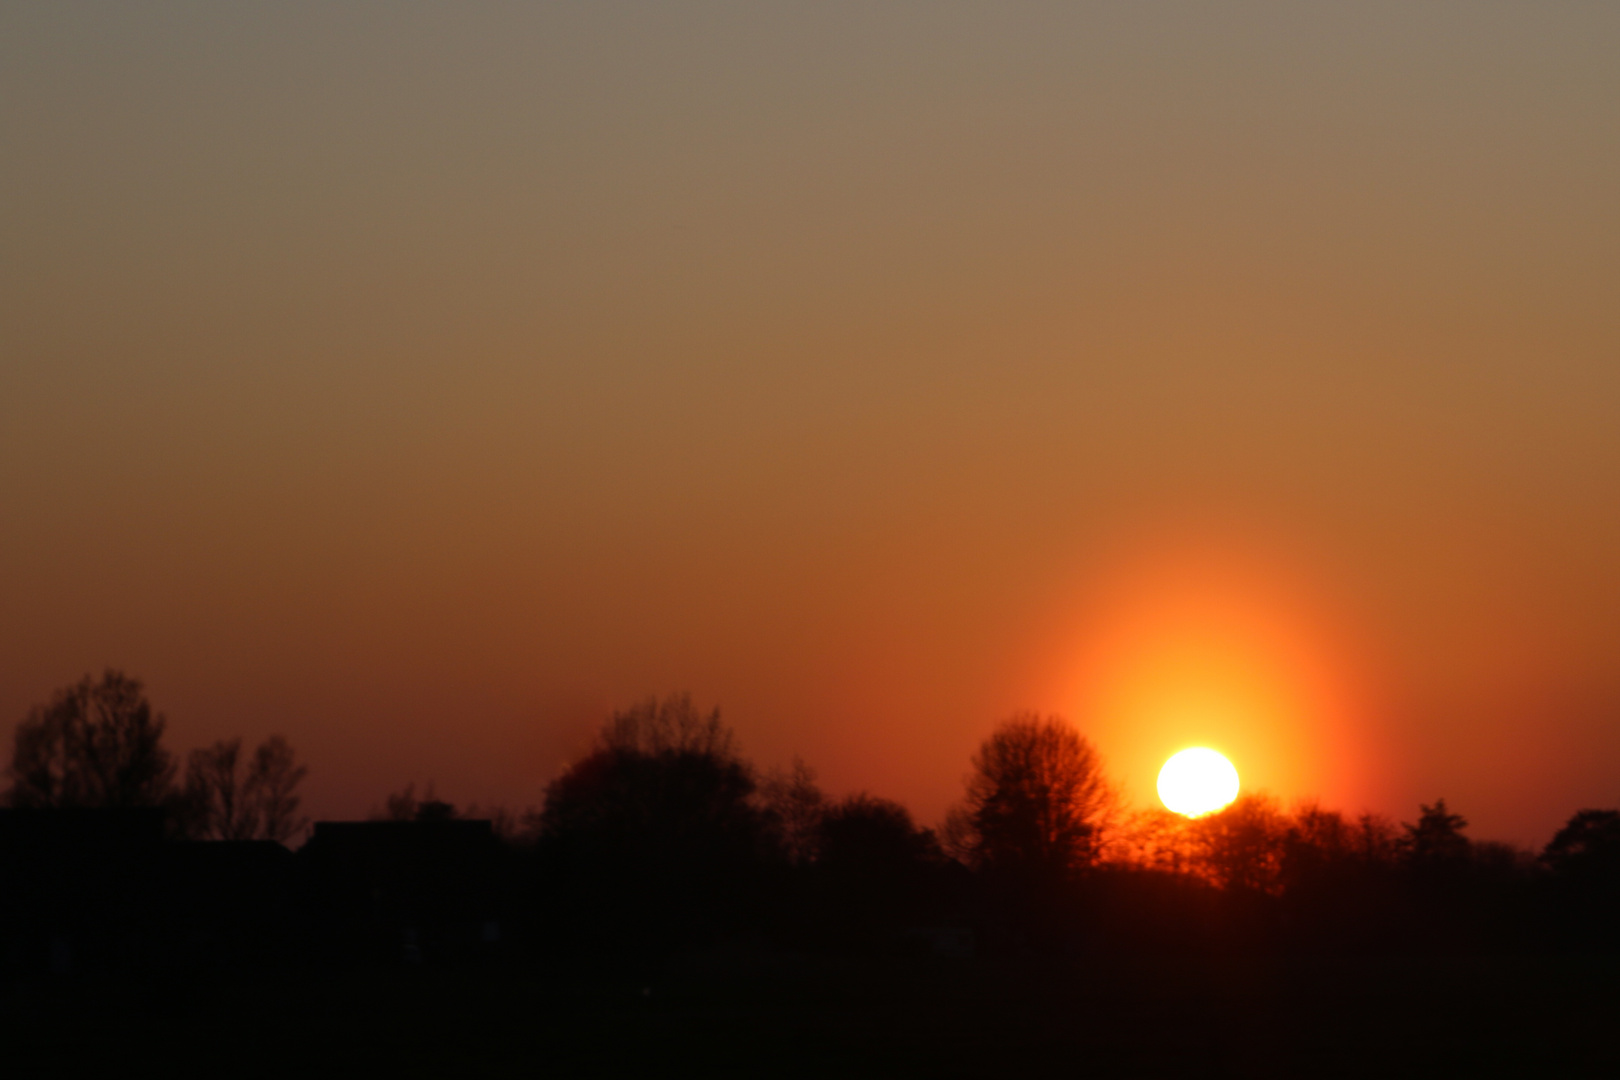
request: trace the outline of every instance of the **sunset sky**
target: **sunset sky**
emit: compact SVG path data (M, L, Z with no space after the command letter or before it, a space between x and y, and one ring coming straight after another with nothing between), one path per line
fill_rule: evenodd
M1136 806L1150 806L1159 763L1188 744L1221 749L1253 788L1406 818L1440 795L1482 836L1541 844L1576 807L1620 805L1620 4L1592 3L798 4L0 4L0 736L56 687L111 664L143 678L179 752L225 735L285 732L310 765L305 804L317 817L362 815L409 780L456 801L529 805L611 709L675 690L719 707L761 766L803 756L833 793L868 789L938 821L990 726L1020 707L1064 714L1092 739Z

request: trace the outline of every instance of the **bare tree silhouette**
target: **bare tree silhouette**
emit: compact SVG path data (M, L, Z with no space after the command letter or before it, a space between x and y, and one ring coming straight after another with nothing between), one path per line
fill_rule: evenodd
M173 797L175 766L162 741L166 720L161 714L154 714L138 680L109 668L98 681L87 675L77 683L58 690L48 704L34 707L16 729L12 759L8 771L11 781L9 801L17 807L152 807L165 805Z
M220 740L210 746L193 751L189 757L184 800L192 825L192 832L203 837L222 840L268 839L285 844L308 823L298 815L300 800L295 792L308 770L297 762L293 749L284 737L274 734L256 749L250 761L242 762L242 739Z
M193 822L190 831L201 837L225 840L252 839L257 830L257 823L247 804L239 764L242 739L234 738L192 751L189 757L185 788L188 814Z
M614 714L599 735L599 747L611 753L647 756L687 756L741 764L733 733L721 721L718 707L705 714L694 707L688 694L674 694L662 700L649 698L626 710Z
M307 772L307 768L298 763L291 745L281 735L272 735L256 749L248 777L247 790L258 811L261 837L283 843L303 829L308 821L298 815L300 800L296 792Z
M814 772L796 755L789 771L772 773L760 784L759 795L770 823L774 826L783 855L791 865L804 866L814 861L819 851L820 829L827 808L824 793L816 786Z

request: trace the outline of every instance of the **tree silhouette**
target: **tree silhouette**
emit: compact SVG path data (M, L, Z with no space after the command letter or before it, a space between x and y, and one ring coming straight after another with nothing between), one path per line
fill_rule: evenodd
M1097 861L1105 830L1116 812L1117 796L1103 774L1099 757L1089 742L1060 717L1041 718L1036 713L1020 713L1003 722L975 751L964 804L955 811L950 827L952 846L984 870L1047 883L1060 882Z
M303 828L307 821L297 815L301 801L296 792L308 770L298 763L293 749L283 736L273 735L256 749L248 779L248 791L258 807L261 836L266 839L284 843Z
M1315 801L1309 801L1298 806L1288 822L1282 841L1280 873L1284 885L1289 888L1314 887L1324 879L1340 876L1344 868L1354 862L1355 828L1339 812L1322 809Z
M216 840L273 840L283 845L308 823L298 815L298 787L309 770L299 764L291 744L279 735L270 735L244 767L241 761L241 738L225 738L192 753L186 769L185 802L195 835Z
M1469 824L1462 816L1449 812L1443 798L1432 805L1420 805L1420 816L1417 824L1403 823L1404 834L1400 842L1407 864L1420 868L1433 868L1456 865L1466 860L1470 851L1470 842L1461 832Z
M748 771L738 753L734 735L721 721L718 707L705 714L694 707L688 694L675 694L663 699L649 698L626 710L614 714L599 736L599 746L607 752L650 757L679 757L698 758L736 766Z
M221 740L190 754L185 787L185 801L195 835L222 840L264 839L284 843L308 823L297 815L300 801L295 791L308 770L297 763L294 751L284 737L274 734L260 746L245 767L241 761L242 739Z
M1119 865L1139 870L1173 874L1189 873L1196 859L1189 819L1163 808L1150 808L1130 814L1114 832L1109 852L1110 860Z
M1554 873L1567 880L1589 886L1620 889L1620 811L1612 810L1584 809L1576 813L1559 831L1544 849L1541 859Z
M1278 887L1287 830L1285 820L1272 799L1264 795L1246 792L1224 809L1195 820L1192 826L1205 872L1214 883L1229 889L1253 892L1271 892Z
M652 699L613 717L600 735L596 749L557 778L547 790L540 821L541 836L558 842L599 844L605 850L633 849L651 854L675 850L732 848L755 840L762 819L748 801L756 788L751 769L737 754L732 734L720 724L718 709L704 717L683 694L660 702Z
M946 863L932 831L918 827L905 807L895 802L861 793L827 806L818 825L817 858L814 868L818 905L829 928L843 939L874 946L894 937L906 921L918 922L937 900L939 873Z
M1391 867L1398 861L1401 851L1400 836L1393 822L1384 816L1369 812L1365 812L1357 817L1350 840L1352 849L1356 857L1367 867Z
M1551 871L1550 899L1553 903L1550 922L1552 936L1584 951L1595 948L1620 949L1620 929L1613 915L1620 909L1620 810L1583 809L1574 814L1546 846L1539 860Z
M162 742L166 719L152 711L139 681L109 668L98 681L87 675L77 683L57 690L48 704L34 707L15 730L12 760L9 767L11 805L21 807L84 807L119 808L163 806L172 800L175 767Z
M211 746L192 751L189 758L185 787L187 809L193 820L191 831L198 837L225 840L244 840L253 838L257 830L257 821L249 806L239 768L242 739L218 740Z
M759 795L769 821L774 829L782 854L791 866L804 866L814 861L818 855L821 837L821 826L826 810L824 793L816 786L814 772L796 755L790 770L769 775L760 786Z
M454 804L439 799L435 792L435 785L430 781L421 793L417 792L416 785L413 780L403 788L386 796L384 808L380 813L373 811L373 819L403 822L416 821L449 821L461 816Z
M744 903L749 878L768 846L768 820L753 798L756 787L751 767L738 754L732 733L720 723L718 711L700 714L684 694L659 701L651 699L613 717L604 728L593 751L549 784L538 823L540 857L571 893L579 920L611 923L624 941L631 929L646 936L683 937L705 933L724 922L728 910Z
M917 827L908 810L899 803L861 793L836 802L823 813L818 830L818 866L825 871L853 878L879 880L888 875L907 873L913 867L937 862L941 855L932 831Z

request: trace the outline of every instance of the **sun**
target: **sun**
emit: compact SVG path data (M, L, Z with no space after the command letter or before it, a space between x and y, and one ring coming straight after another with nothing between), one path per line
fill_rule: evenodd
M1239 778L1236 769L1222 754L1206 748L1198 747L1183 750L1173 755L1163 766L1158 776L1157 789L1162 802L1172 811L1191 818L1218 810L1232 802L1238 794Z

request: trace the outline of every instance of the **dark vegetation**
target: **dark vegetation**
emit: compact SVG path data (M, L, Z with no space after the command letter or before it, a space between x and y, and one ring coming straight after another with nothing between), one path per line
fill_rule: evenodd
M127 1050L154 1024L204 1061L278 1032L258 1067L290 1072L321 1038L351 1039L400 1072L503 1071L497 1063L545 1060L572 1073L665 1070L678 1063L754 1075L989 1075L1075 1059L1106 1071L1202 1075L1437 1071L1444 1065L1558 1064L1583 1071L1614 1057L1596 1034L1619 997L1609 974L1620 957L1620 810L1581 809L1538 855L1468 837L1466 820L1439 798L1404 824L1246 794L1224 811L1191 821L1165 812L1125 813L1090 743L1061 720L1020 713L992 731L972 759L963 799L938 832L918 826L904 806L866 793L830 799L804 764L764 775L743 756L729 728L682 697L647 701L611 718L588 753L551 782L537 811L482 815L405 787L371 821L306 823L298 814L303 767L284 738L271 737L249 755L238 738L192 752L182 776L138 682L114 671L61 690L17 727L0 830L0 1016L7 1044L42 1061L96 1060L98 1043L73 1042L68 1029L87 1022Z

